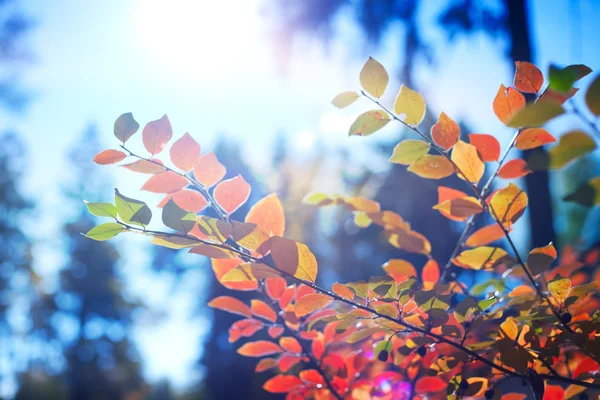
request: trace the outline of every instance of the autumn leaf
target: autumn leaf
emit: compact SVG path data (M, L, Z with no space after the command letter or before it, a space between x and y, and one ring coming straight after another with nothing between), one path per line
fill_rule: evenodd
M304 296L296 301L296 303L294 307L294 311L298 317L302 317L307 315L318 309L326 308L333 301L330 297L320 293L312 293Z
M170 150L170 154L171 160L176 167L184 171L188 172L192 170L201 151L200 145L193 139L189 133L185 133L180 139L173 143Z
M124 145L131 136L137 132L139 128L139 124L134 118L131 112L120 115L115 121L114 126L114 134Z
M245 264L244 261L238 258L225 258L221 259L213 259L211 265L216 278L224 287L234 290L251 291L258 289L258 281L253 279L247 279L236 281L223 281L223 278L233 270L239 266Z
M527 261L527 265L532 274L536 276L546 271L550 266L557 256L557 252L553 244L551 242L546 246L538 248L534 248L529 254Z
M461 191L448 187L442 186L438 186L438 205L448 200L450 200L467 197L467 194ZM450 214L442 209L437 210L447 218L456 221L462 221L466 220L466 217L460 217L454 216Z
M127 157L125 153L121 151L109 149L110 150L105 150L97 154L93 159L94 163L101 165L105 165L117 163L121 161Z
M134 172L148 174L156 174L165 171L165 168L160 160L154 159L150 160L141 159L132 163L121 165L123 167Z
M463 141L459 140L454 147L451 157L452 160L460 171L459 177L475 184L477 184L485 172L485 165L479 156L476 147Z
M233 343L237 341L243 337L250 337L263 328L264 324L260 321L255 319L242 319L244 320L239 320L233 323L229 329L229 343Z
M174 172L170 171L165 171L158 174L152 175L146 182L142 187L141 190L144 190L155 193L170 193L178 191L182 189L188 185L188 180L184 177Z
M490 225L486 226L479 229L469 236L465 242L466 246L473 247L484 246L501 239L504 238L504 232L498 224L494 223Z
M428 153L430 148L430 144L422 140L407 139L402 141L395 146L393 153L389 160L391 162L404 165L409 165L420 159Z
M193 228L196 223L196 215L181 208L171 199L170 199L163 209L162 216L162 220L164 225L179 232L186 234Z
M485 134L469 134L469 140L471 145L475 146L482 161L486 162L490 162L497 161L500 155L500 145L497 139L491 135Z
M423 290L431 290L438 282L440 278L440 269L438 263L433 259L429 259L423 267L422 271L421 276L423 283Z
M431 253L431 245L426 237L419 233L411 230L396 229L394 230L384 231L384 233L388 238L389 243L393 246L412 253L422 254L427 255Z
M332 104L336 107L340 109L344 108L350 105L356 101L359 97L358 93L350 91L346 92L343 92L338 95L332 100Z
M455 199L447 200L434 206L433 209L438 210L457 218L464 218L481 213L484 210L478 199L473 197L468 196L468 197L457 198Z
M417 273L415 268L412 264L407 261L400 259L392 259L385 263L382 267L386 273L392 277L395 281L400 282L405 281L410 278L416 277Z
M166 114L160 119L147 123L142 132L142 137L143 143L147 151L152 155L160 153L171 138L173 134L172 128L169 120Z
M251 302L251 311L253 315L259 317L263 318L268 321L272 322L276 322L277 318L277 315L273 309L267 304L261 300L253 299Z
M515 142L515 147L522 150L527 150L537 148L546 144L552 143L557 140L546 130L542 128L529 128L520 132Z
M302 381L297 377L293 375L278 375L268 380L263 386L263 389L271 393L286 393L291 391L302 384Z
M532 172L528 167L527 162L522 159L513 159L503 165L498 172L498 177L505 179L514 179L522 177Z
M536 102L528 104L509 118L508 122L505 122L507 126L515 128L524 127L539 127L565 112L564 108L558 103L554 101L546 101L540 100Z
M443 390L447 388L448 383L439 377L437 376L424 376L419 379L416 383L415 388L416 393L435 393Z
M269 278L265 279L265 286L266 292L271 299L277 300L281 297L284 292L286 288L286 281L282 278L277 277L275 278Z
M159 209L160 208L164 207L171 198L179 207L185 210L193 213L197 213L201 211L206 207L207 203L205 197L196 190L187 189L183 189L167 195L158 205Z
M445 150L449 150L456 144L460 137L460 129L457 123L449 117L443 112L441 112L437 122L431 127L431 137L435 143Z
M250 194L251 188L241 175L237 175L236 177L220 182L215 188L213 192L214 199L221 208L225 211L227 215L231 215L234 212L246 202Z
M379 110L371 110L373 111L368 111L360 115L354 122L351 126L349 130L349 136L367 136L379 130L385 126L390 120L389 115L385 111Z
M381 98L385 90L389 80L388 74L384 67L379 62L370 56L360 72L360 83L364 90L372 96L376 98Z
M600 116L600 76L597 76L588 88L585 97L586 103L591 113L596 116Z
M402 85L394 103L394 112L398 115L405 114L404 122L409 125L416 126L420 124L425 116L426 106L423 98L420 94L404 85Z
M564 303L565 300L568 296L571 289L571 281L566 278L561 279L557 279L552 281L548 283L548 289L555 300L560 304Z
M115 188L115 204L118 215L124 223L137 225L144 227L150 223L152 215L150 208L144 202L127 197L123 195Z
M311 282L315 281L318 270L317 260L313 254L306 245L286 238L275 236L272 237L270 246L271 254L276 265L279 269L297 277Z
M268 250L269 250L267 242L270 238L270 234L259 225L251 223L241 223L236 221L232 221L231 237L236 243L249 250L257 252L263 255L267 254Z
M517 112L525 107L526 103L524 96L520 92L510 87L506 87L501 84L493 103L493 110L496 115L504 124L508 124L511 119Z
M266 196L253 205L246 216L245 221L259 225L272 235L279 236L283 236L285 228L285 217L283 207L276 193L271 194Z
M209 307L218 309L250 318L253 316L250 309L246 304L239 300L233 297L229 296L219 296L210 301L208 304Z
M226 221L219 219L206 216L201 216L197 218L197 225L200 232L208 239L212 241L220 243L224 243L228 239L231 234L232 230L232 226Z
M528 198L526 193L511 182L508 187L498 190L492 197L490 201L490 207L492 216L508 228L518 220L523 214L528 204Z
M334 283L332 286L332 291L339 296L346 299L351 300L354 298L354 294L346 285L338 283Z
M514 79L514 86L522 92L529 93L538 93L540 90L544 82L543 74L536 66L528 62L519 62L515 62L516 69Z
M454 165L446 157L439 155L431 155L427 154L411 164L407 170L423 178L434 179L441 179L452 175L455 171Z
M249 357L261 357L279 353L282 352L281 347L274 343L268 341L262 340L246 343L239 348L237 352L241 355Z
M214 153L210 152L197 158L193 167L193 171L195 179L206 187L209 188L213 186L222 180L226 173L226 169L218 160Z
M491 270L495 266L501 263L511 266L514 264L514 260L502 248L482 246L472 249L463 251L451 261L456 265L463 268L479 270Z
M562 135L559 139L559 143L549 151L550 161L550 168L555 169L561 168L573 161L595 150L597 146L596 142L586 133L582 131L575 130Z

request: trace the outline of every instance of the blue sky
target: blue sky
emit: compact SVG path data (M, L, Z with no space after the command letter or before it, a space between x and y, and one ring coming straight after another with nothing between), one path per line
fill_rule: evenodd
M391 125L371 138L347 138L347 128L356 114L371 107L365 101L341 112L330 107L329 100L339 92L358 88L358 73L368 54L374 56L393 72L401 30L391 29L378 51L369 50L361 34L345 14L335 24L336 37L328 54L316 40L302 39L294 46L287 73L282 75L272 42L270 21L261 18L259 0L196 1L192 0L105 0L98 2L71 0L25 0L22 7L39 22L29 41L37 62L24 71L23 82L33 89L36 97L25 116L3 115L3 128L16 128L28 141L30 161L26 189L31 194L46 193L39 208L40 224L36 232L38 260L36 266L52 285L53 274L62 262L61 253L52 248L61 217L53 211L58 205L57 187L67 176L66 152L90 122L96 123L108 148L117 146L111 132L115 117L130 110L141 124L168 114L177 137L187 131L209 151L217 134L224 134L247 145L247 160L264 173L274 133L284 130L300 155L309 153L314 140L322 140L331 148L346 147L359 160L369 160L368 146L376 141L398 139L400 131ZM418 88L434 111L441 111L472 126L475 132L495 134L508 140L510 133L493 115L491 104L500 83L511 84L512 67L502 55L505 45L502 39L476 35L437 53L437 65L417 67ZM192 273L172 296L169 278L146 273L148 258L140 251L129 256L125 276L131 295L146 296L151 304L165 304L170 317L150 330L143 320L135 333L146 364L146 375L153 380L166 375L182 385L192 380L191 367L199 352L198 337L210 327L202 315L190 319L205 280L203 273ZM545 71L551 61L561 64L584 63L594 68L600 66L600 53L592 38L599 37L600 6L592 0L582 0L578 18L567 0L535 0L531 4L536 63ZM445 45L434 25L435 12L443 1L435 0L421 13L432 28L425 29L426 36L438 47ZM113 169L118 187L128 187L131 196L142 183L141 178ZM392 81L383 102L391 103L401 82ZM160 198L146 194L138 196L154 205ZM110 200L111 193L100 194L94 200ZM142 244L137 238L127 238L127 243Z

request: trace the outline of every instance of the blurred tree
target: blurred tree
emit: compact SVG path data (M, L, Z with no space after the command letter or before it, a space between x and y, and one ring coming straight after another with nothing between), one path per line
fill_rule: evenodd
M117 270L119 254L111 243L92 241L81 235L97 224L86 210L81 200L109 190L106 181L92 162L94 155L101 149L95 127L88 127L81 140L71 151L71 160L74 167L69 169L72 182L65 186L66 202L74 215L64 228L68 261L60 273L60 286L55 295L55 300L60 309L55 317L54 324L63 342L67 368L65 375L69 388L69 398L75 400L126 399L141 389L143 384L138 356L129 336L132 323L132 312L139 305L126 297Z

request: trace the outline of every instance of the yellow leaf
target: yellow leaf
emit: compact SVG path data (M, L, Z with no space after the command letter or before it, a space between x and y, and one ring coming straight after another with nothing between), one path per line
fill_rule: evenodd
M570 162L591 152L597 147L596 143L589 135L582 131L572 131L565 134L560 137L558 145L554 147L549 151L550 159L550 168L555 169L562 168Z
M389 77L387 72L383 66L376 60L370 57L364 65L360 73L360 81L361 85L365 91L376 98L380 98L383 94L389 81Z
M514 260L502 248L482 246L470 250L466 250L460 253L457 257L452 260L456 265L463 268L479 270L481 269L490 270L495 266L501 263L511 266L514 264Z
M565 111L561 104L554 101L545 101L541 100L534 103L527 104L526 106L515 113L510 119L507 124L507 126L515 128L524 127L539 127L552 119L564 113Z
M224 243L231 234L231 225L225 221L218 219L205 216L200 216L197 221L200 232L205 235L210 239L216 242Z
M510 183L508 187L498 190L493 196L490 202L491 215L508 228L517 221L524 212L528 204L528 198L526 193L514 184Z
M430 148L430 144L422 140L406 139L395 146L392 156L389 159L390 162L406 165L410 165L427 154Z
M332 104L336 107L341 109L346 107L355 102L359 97L359 95L355 92L350 91L346 92L343 92L338 95L332 100Z
M565 278L563 279L559 279L548 283L548 288L554 299L561 305L568 296L571 289L571 281Z
M412 253L423 254L427 255L431 253L431 245L427 238L420 233L410 230L395 229L390 231L384 231L384 233L388 238L389 243L396 247Z
M431 179L441 179L452 175L455 171L453 164L443 156L439 155L431 155L427 154L411 164L407 170L421 177Z
M519 331L518 326L513 317L508 317L500 326L500 338L507 338L511 340L515 341L518 335Z
M459 140L454 147L451 157L452 161L454 162L462 174L459 174L459 177L473 183L477 184L485 172L485 165L479 156L476 147L463 141Z
M385 126L390 120L389 116L385 111L379 110L371 110L373 111L368 111L360 115L351 126L349 132L349 136L357 135L358 136L367 136L377 131Z
M315 281L317 275L318 269L316 258L306 245L292 240L276 236L271 238L270 248L273 259L278 268L300 279L306 280L311 282Z
M469 196L461 198L447 200L434 206L433 209L437 210L442 211L452 216L459 218L467 217L481 213L483 209L478 199Z
M591 112L596 116L600 116L600 76L597 76L594 80L590 85L587 90L585 98L587 104Z
M297 300L294 306L294 312L298 317L302 317L307 315L318 309L326 308L332 302L332 298L323 294L319 293L312 293L304 296Z
M416 126L420 124L425 116L426 106L423 98L420 94L404 85L402 85L394 104L394 112L399 115L401 114L405 114L404 122L409 125Z

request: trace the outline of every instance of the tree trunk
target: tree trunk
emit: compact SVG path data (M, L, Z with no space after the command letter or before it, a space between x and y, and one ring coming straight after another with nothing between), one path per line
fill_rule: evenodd
M545 246L550 242L556 242L553 220L552 200L549 183L549 174L547 170L530 173L525 178L526 190L529 198L530 246L535 247ZM511 36L511 58L515 61L525 61L532 62L532 50L531 46L527 4L526 0L505 0L508 17L508 29ZM524 160L528 157L530 151L523 151Z

